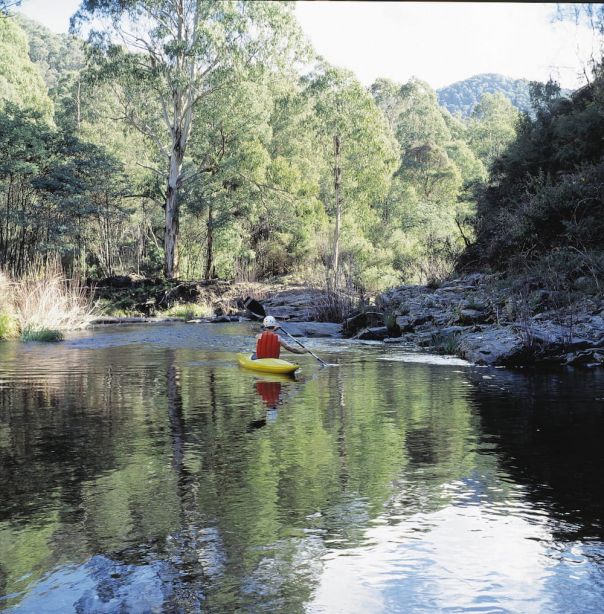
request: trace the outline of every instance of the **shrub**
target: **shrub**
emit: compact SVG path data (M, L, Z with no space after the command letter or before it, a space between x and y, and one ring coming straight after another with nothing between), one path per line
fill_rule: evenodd
M212 305L209 303L203 302L205 303L182 303L173 305L170 309L166 310L162 315L170 317L174 317L181 318L185 320L190 320L196 318L212 317L214 313Z
M347 293L332 291L327 291L317 299L314 310L314 314L317 321L322 322L342 322L353 314L357 308L359 303L359 299Z
M0 312L0 340L13 338L18 336L18 328L17 323L14 318L8 313L4 312Z
M46 342L54 342L63 340L64 336L62 331L44 328L30 328L32 327L23 329L21 336L21 340L27 342L33 341Z
M432 348L436 353L446 355L455 355L459 348L460 338L459 334L454 333L452 334L444 334L439 332L434 334L432 337Z

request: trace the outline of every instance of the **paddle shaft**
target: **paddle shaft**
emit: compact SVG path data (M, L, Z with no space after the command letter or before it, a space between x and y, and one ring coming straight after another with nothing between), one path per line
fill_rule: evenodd
M310 354L320 362L323 366L327 366L327 363L326 363L309 349L305 347L305 346L289 333L280 325L280 329L289 337L293 340Z

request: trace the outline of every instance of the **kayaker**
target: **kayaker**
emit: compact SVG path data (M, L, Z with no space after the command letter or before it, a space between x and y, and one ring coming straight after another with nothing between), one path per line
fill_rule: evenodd
M251 358L254 360L260 358L279 358L280 350L282 348L290 352L297 354L302 354L310 352L306 348L298 347L290 345L281 337L277 333L280 326L276 319L272 316L266 316L262 324L263 332L256 337L257 341L256 350Z

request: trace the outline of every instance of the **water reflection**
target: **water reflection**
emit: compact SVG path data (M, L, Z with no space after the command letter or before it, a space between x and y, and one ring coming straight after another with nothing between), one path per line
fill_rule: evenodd
M246 372L236 365L232 354L251 344L252 328L225 326L135 327L82 336L59 346L0 345L0 608L18 612L208 611L349 612L479 611L596 612L604 605L601 482L598 471L604 459L598 443L603 423L604 383L599 375L517 373L392 359L393 349L314 340L317 350L340 368L322 369L304 356L298 381Z

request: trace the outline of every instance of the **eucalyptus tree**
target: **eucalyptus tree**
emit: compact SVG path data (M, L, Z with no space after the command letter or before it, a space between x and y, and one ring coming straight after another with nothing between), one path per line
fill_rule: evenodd
M268 150L271 134L269 123L272 101L268 87L258 79L243 78L236 80L229 75L219 75L218 78L232 80L232 86L223 91L220 99L208 98L201 102L194 119L194 129L190 142L190 162L186 172L193 178L186 200L186 208L189 213L205 217L205 249L203 271L204 279L215 277L215 246L216 232L231 227L238 221L254 217L254 208L258 201L260 192L266 188L267 181L266 172L271 159ZM234 255L240 250L244 232L231 234L229 252Z
M203 260L203 276L208 278L214 275L215 266L219 275L285 274L313 253L314 231L326 221L318 196L321 164L317 160L317 142L309 126L314 117L314 110L296 75L280 73L261 76L250 74L224 93L219 101L209 98L202 104L194 120L194 133L189 144L190 172L197 172L196 178L185 192L185 211L188 226L183 228L183 260L187 259L187 270L193 270L190 259ZM194 236L205 243L203 258L195 245Z
M78 11L72 19L72 29L76 31L89 24L89 39L103 61L103 76L110 76L119 83L124 119L147 137L156 147L163 164L156 172L167 179L165 186L165 206L164 265L166 277L178 276L179 197L189 178L183 169L196 111L205 98L221 95L222 90L234 86L239 71L250 66L262 67L290 63L300 39L291 3L196 0L83 0ZM235 77L233 82L223 81L218 89L212 86L211 76L230 71Z
M516 138L518 126L522 115L502 93L493 94L485 93L472 112L469 124L469 145L487 168L503 153L508 145Z
M435 93L428 84L414 78L401 85L382 79L373 84L370 91L395 132L399 147L398 166L387 198L382 201L381 210L383 218L388 224L382 240L388 244L393 255L393 266L406 281L417 281L445 273L444 269L452 265L454 256L468 240L467 218L472 208L469 186L485 180L486 172L482 163L468 145L468 130L465 124L440 107Z
M362 234L373 221L372 211L387 194L393 172L396 166L398 147L386 120L369 94L350 72L321 64L309 78L308 95L312 98L314 106L317 150L323 157L324 171L321 181L321 195L327 211L333 220L334 226L331 256L332 284L337 287L340 275L340 245L344 221L357 232Z

